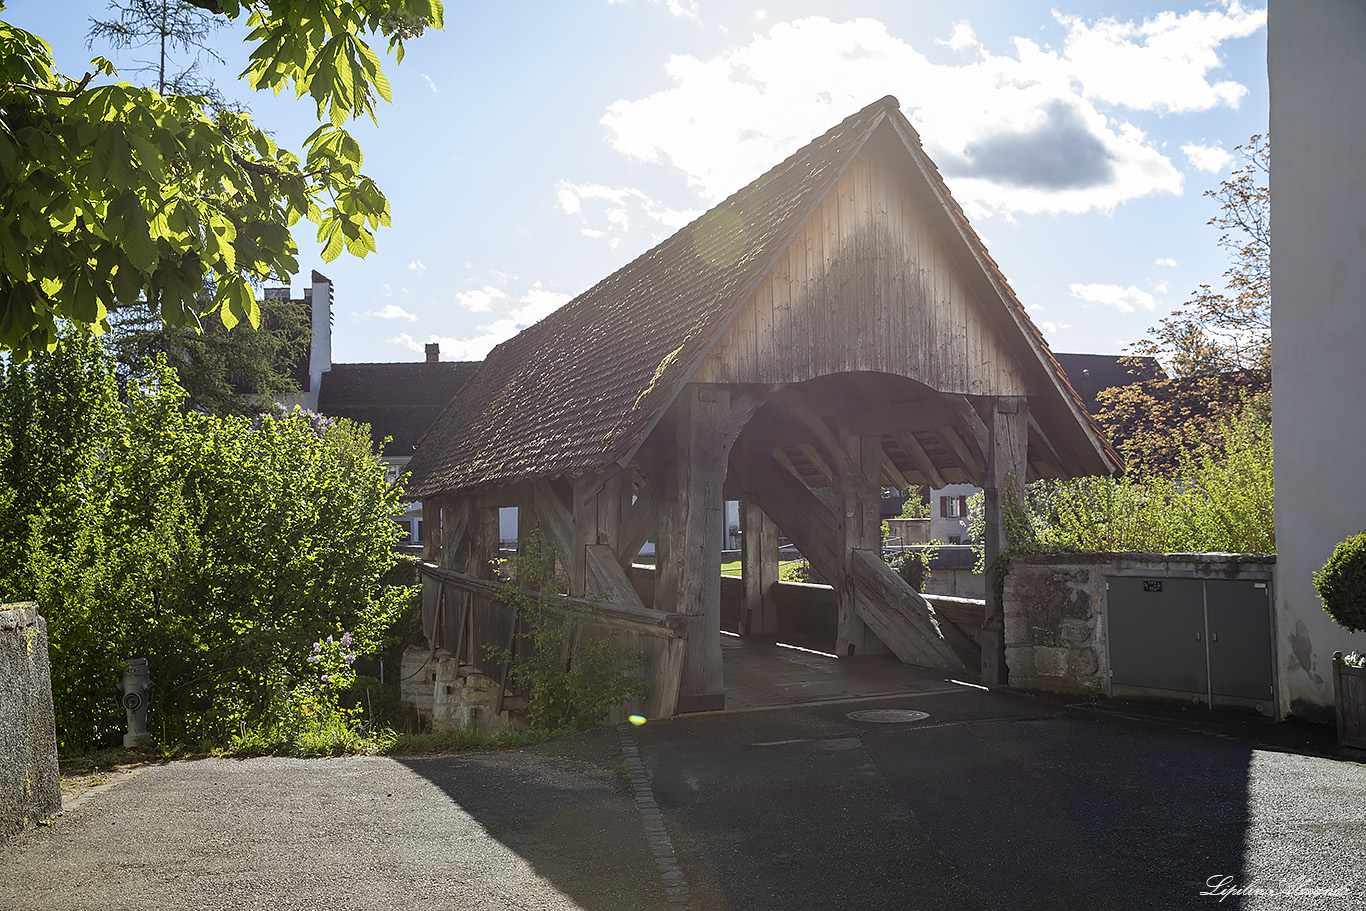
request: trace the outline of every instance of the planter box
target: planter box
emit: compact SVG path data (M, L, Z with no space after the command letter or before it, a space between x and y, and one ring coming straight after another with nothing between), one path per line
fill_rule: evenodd
M1366 750L1366 669L1344 665L1342 652L1335 652L1333 658L1337 735L1339 745Z

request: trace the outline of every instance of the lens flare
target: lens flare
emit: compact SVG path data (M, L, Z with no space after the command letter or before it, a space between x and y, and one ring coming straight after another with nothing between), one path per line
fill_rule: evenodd
M628 721L635 726L640 726L645 724L647 720L643 715L636 714L628 715Z

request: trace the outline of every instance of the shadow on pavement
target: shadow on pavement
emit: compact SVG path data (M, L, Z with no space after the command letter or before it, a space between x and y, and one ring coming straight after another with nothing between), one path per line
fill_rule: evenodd
M1361 805L1366 768L1290 752L1278 753L1216 730L1213 736L1036 698L966 689L867 702L681 717L633 730L694 903L698 909L1010 909L1347 908L1340 897L1323 901L1207 895L1211 882L1280 890L1309 874L1360 897L1362 875L1352 860L1366 831L1361 822L1322 826L1314 816ZM434 783L552 884L588 910L669 907L622 773L615 733L609 729L530 751L557 760L516 769L469 760L402 760ZM894 706L928 712L921 722L881 725L850 720L850 710ZM592 769L599 782L587 791L575 784L575 769Z

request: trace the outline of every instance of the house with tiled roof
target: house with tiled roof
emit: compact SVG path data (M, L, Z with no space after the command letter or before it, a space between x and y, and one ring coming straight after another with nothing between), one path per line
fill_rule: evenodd
M427 343L423 362L363 363L333 363L331 340L332 312L335 290L331 280L314 269L301 302L309 310L311 331L307 346L293 368L301 395L286 404L368 425L376 451L381 452L391 481L402 475L419 441L478 366L478 362L441 361L439 343ZM410 542L421 541L422 524L420 503L409 503L397 521ZM265 297L289 299L289 287L271 287L264 290Z
M317 410L321 413L367 424L376 449L381 451L391 479L396 479L404 472L417 444L446 406L479 366L478 362L440 361L438 343L428 343L425 351L426 361L413 363L356 363L334 364L320 376ZM421 507L413 502L398 520L411 541L421 541Z
M987 489L988 560L1005 545L1000 500L1033 478L1115 473L1121 464L954 199L895 99L887 97L849 117L686 227L491 352L422 440L409 466L426 517L424 623L431 641L460 666L481 663L481 643L508 635L489 570L499 508L516 508L568 569L571 595L592 596L594 624L615 630L641 652L651 688L640 710L650 716L723 706L719 617L722 502L729 496L743 503L744 635L776 635L780 626L772 596L779 528L839 594L838 647L841 657L889 652L904 661L1003 683L1006 671L999 604L989 597L984 623L966 630L939 614L880 560L880 488L973 483ZM625 569L649 535L656 537L657 567L649 591L638 591ZM833 510L811 491L832 488Z

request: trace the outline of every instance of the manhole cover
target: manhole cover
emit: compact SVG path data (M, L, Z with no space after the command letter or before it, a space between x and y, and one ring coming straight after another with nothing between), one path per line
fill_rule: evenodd
M847 716L850 720L885 724L915 722L923 720L929 717L928 713L920 711L897 709L876 709L851 712Z

